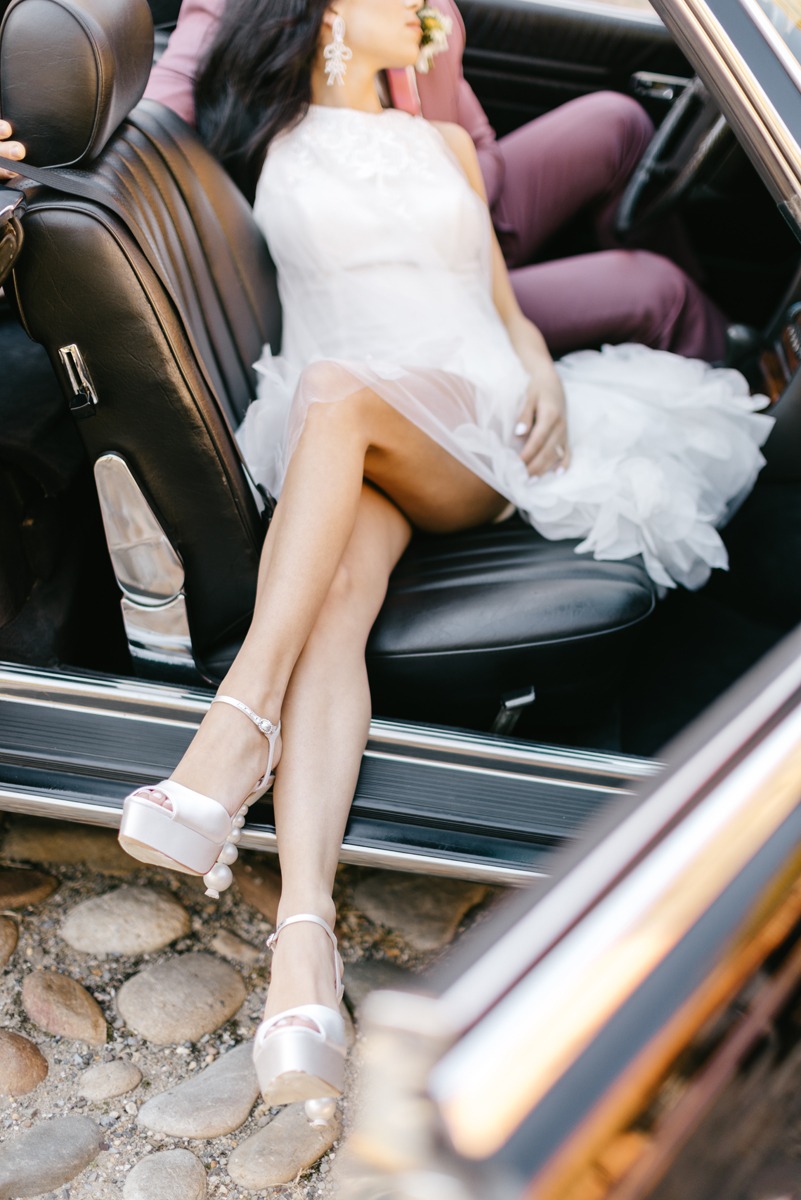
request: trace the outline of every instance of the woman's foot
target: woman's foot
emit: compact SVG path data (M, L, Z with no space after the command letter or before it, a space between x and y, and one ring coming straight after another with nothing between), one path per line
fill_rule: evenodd
M209 895L215 898L233 881L230 865L237 859L237 845L249 805L268 790L274 778L273 768L280 754L280 722L275 725L235 697L221 693L215 698L192 744L171 778L154 786L137 788L124 802L119 840L125 851L141 861L203 876ZM253 766L256 740L268 742L266 761L259 771ZM255 780L243 789L242 778ZM218 710L230 710L230 715L221 716Z
M342 995L341 964L334 933L328 922L314 914L300 913L283 919L268 942L275 954L265 1017L257 1030L254 1046L254 1062L264 1102L272 1106L303 1100L312 1102L341 1095L344 1079L346 1049L344 1023L338 1008ZM323 1115L315 1109L309 1116L313 1120ZM316 940L310 933L318 933Z

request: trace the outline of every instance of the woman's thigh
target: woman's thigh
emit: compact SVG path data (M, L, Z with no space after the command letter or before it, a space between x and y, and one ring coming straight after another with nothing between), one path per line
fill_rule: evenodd
M506 506L506 500L402 411L403 405L418 409L423 423L436 408L435 428L449 429L474 420L475 397L467 381L443 371L413 371L387 383L394 390L397 407L346 365L327 361L313 364L305 373L299 392L302 421L316 425L325 445L334 448L343 436L347 445L354 436L364 447L364 478L388 497L415 526L429 532L449 532L492 521Z
M414 526L428 532L444 533L472 527L491 521L506 508L507 500L419 427L375 393L369 392L369 442L365 458L364 478L388 496Z

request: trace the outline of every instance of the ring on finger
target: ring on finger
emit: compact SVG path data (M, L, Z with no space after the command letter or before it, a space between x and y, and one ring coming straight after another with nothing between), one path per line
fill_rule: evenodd
M560 461L564 459L566 453L565 449L561 444L557 444L554 448L554 452L557 459Z

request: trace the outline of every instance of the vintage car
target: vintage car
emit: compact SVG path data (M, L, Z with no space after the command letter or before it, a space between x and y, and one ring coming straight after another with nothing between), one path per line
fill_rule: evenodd
M398 568L368 649L375 714L341 860L513 884L551 878L524 893L418 997L376 996L371 1015L382 1095L353 1135L353 1195L643 1196L794 992L797 954L782 948L797 918L799 643L790 633L801 620L801 253L801 116L793 0L660 0L659 11L570 0L464 0L467 74L499 134L571 97L600 87L635 91L659 127L618 215L620 236L635 239L679 209L711 291L733 319L729 357L772 402L776 419L759 483L724 531L732 566L700 592L659 597L640 562L597 563L516 523L448 538L416 538ZM280 313L270 261L245 201L179 118L141 97L154 46L145 0L11 0L0 33L0 108L26 143L33 178L4 191L3 216L23 244L6 283L0 415L0 808L115 826L131 783L162 777L187 743L242 635L252 602L257 556L272 502L251 484L231 433L253 392L252 365L264 340L278 340ZM272 850L275 832L266 803L246 826L242 846ZM551 251L574 254L587 248L587 231L577 225ZM662 747L736 682L737 687L665 754ZM404 1084L383 1065L401 1049L410 1068Z

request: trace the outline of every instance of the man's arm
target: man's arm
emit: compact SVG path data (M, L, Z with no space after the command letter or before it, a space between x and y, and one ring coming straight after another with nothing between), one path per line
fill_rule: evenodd
M465 28L461 14L454 0L433 0L436 6L452 20L453 26L446 50L435 56L428 74L417 74L417 82L423 114L427 119L458 124L469 133L478 153L490 209L498 198L503 180L504 163L496 142L495 134L479 101L463 74L462 58L465 45Z
M461 75L458 88L457 105L457 121L470 135L475 146L481 168L490 210L500 194L504 174L504 162L498 147L495 134L479 101L466 79Z
M215 31L224 7L224 0L183 0L177 24L164 53L152 70L144 96L165 104L190 124L195 123L194 98L194 84L199 62Z

